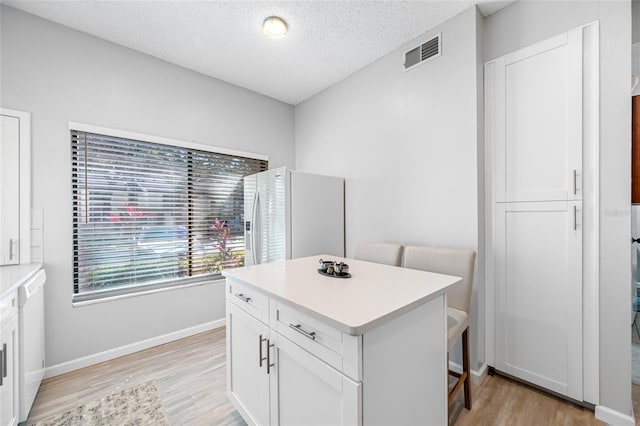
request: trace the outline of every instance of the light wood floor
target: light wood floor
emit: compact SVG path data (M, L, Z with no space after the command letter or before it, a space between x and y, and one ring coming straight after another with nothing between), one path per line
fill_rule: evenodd
M450 406L451 420L451 425L460 426L491 426L495 425L524 426L557 425L567 426L572 425L579 426L604 425L604 423L596 419L593 412L589 410L501 376L485 377L480 385L472 386L473 407L471 411L465 410L461 391Z
M171 425L246 425L226 397L225 342L225 329L221 328L190 337L45 380L42 384L29 417L27 424L47 417L52 414L85 404L119 389L125 388L154 380Z
M172 425L244 425L245 423L227 399L225 391L225 329L221 328L45 380L42 384L27 424L97 399L116 390L154 380L170 421ZM451 424L456 426L533 425L603 425L594 418L592 412L507 379L496 376L486 378L481 384L472 386L473 410L468 411L463 408L462 391L451 404Z

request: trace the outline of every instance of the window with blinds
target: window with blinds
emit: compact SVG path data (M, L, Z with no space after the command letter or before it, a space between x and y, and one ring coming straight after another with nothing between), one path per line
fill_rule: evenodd
M267 169L268 161L73 130L71 134L72 170L74 302L190 283L218 275L222 269L244 266L243 197L243 177Z

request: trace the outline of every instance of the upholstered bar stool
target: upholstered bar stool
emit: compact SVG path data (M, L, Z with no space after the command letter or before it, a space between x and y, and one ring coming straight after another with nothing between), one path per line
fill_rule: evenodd
M469 410L472 408L470 381L469 338L468 334L475 256L475 252L471 250L464 250L437 248L421 246L407 246L404 250L404 267L462 277L462 283L447 292L447 309L448 351L450 351L456 341L462 336L463 364L463 373L459 373L449 370L449 374L457 378L455 385L449 393L449 404L460 388L464 385L464 392L465 408Z
M367 242L358 242L356 246L354 258L356 259L395 266L401 266L403 246L398 244Z

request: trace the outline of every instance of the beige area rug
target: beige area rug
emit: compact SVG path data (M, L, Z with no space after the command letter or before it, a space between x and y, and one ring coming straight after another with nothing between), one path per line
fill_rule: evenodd
M170 425L155 385L152 381L134 387L110 394L100 399L31 424L35 426L138 426L148 425L166 426Z

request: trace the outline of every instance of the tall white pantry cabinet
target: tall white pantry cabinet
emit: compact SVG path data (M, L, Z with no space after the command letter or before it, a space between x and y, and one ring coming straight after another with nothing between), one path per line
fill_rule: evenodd
M578 401L590 400L592 380L583 385L583 366L588 367L592 360L583 358L583 274L591 272L583 270L583 238L589 235L585 227L595 203L592 197L593 170L589 167L593 133L593 88L597 59L597 24L564 33L494 60L485 65L487 157L488 248L488 304L493 316L488 323L494 334L493 354L488 361L498 370Z

